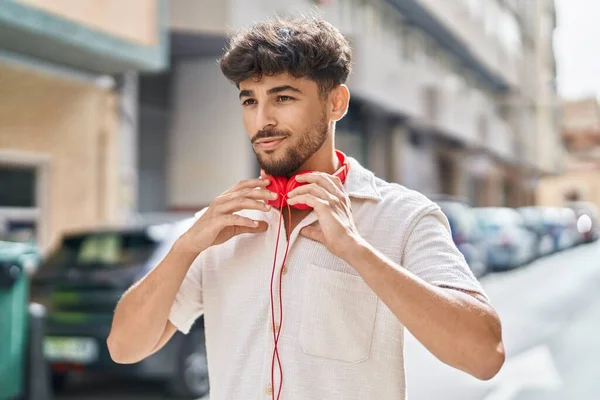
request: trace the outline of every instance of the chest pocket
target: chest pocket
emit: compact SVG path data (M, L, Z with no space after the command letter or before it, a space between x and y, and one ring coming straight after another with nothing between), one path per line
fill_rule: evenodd
M299 333L299 343L305 354L337 360L356 363L363 361L369 358L375 322L378 299L361 277L338 271L330 270L313 263L308 266L309 271L305 284L303 295L302 317Z

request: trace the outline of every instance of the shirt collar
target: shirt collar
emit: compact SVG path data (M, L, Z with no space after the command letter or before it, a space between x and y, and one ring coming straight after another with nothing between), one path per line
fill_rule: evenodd
M380 201L382 197L375 184L375 175L370 171L365 168L355 159L348 156L347 158L350 166L344 186L347 192L349 197Z

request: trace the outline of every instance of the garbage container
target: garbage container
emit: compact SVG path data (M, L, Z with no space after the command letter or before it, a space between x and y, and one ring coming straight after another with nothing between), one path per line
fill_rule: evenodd
M28 323L28 279L22 267L13 261L0 260L0 396L2 400L22 397L25 393L25 363L27 351Z
M52 396L50 389L49 376L46 363L43 356L43 342L45 322L45 310L43 306L34 304L29 306L29 276L35 272L40 260L40 254L35 244L6 241L0 240L0 400L15 399L38 400L49 400Z

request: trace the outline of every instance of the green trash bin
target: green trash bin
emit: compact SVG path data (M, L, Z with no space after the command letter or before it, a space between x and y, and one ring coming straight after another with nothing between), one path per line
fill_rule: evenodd
M24 396L26 389L25 385L26 379L25 373L27 353L28 322L29 282L28 275L39 261L39 254L35 245L31 244L0 241L0 400L19 398Z

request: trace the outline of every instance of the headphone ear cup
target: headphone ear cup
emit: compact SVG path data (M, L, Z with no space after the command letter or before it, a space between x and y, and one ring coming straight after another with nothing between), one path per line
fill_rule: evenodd
M286 194L285 190L288 184L288 180L284 177L276 176L268 176L267 178L270 182L266 189L278 194L279 196L274 200L270 200L266 203L276 208L280 208L286 205Z
M285 191L286 194L298 187L302 186L304 184L297 181L294 176L288 180Z

